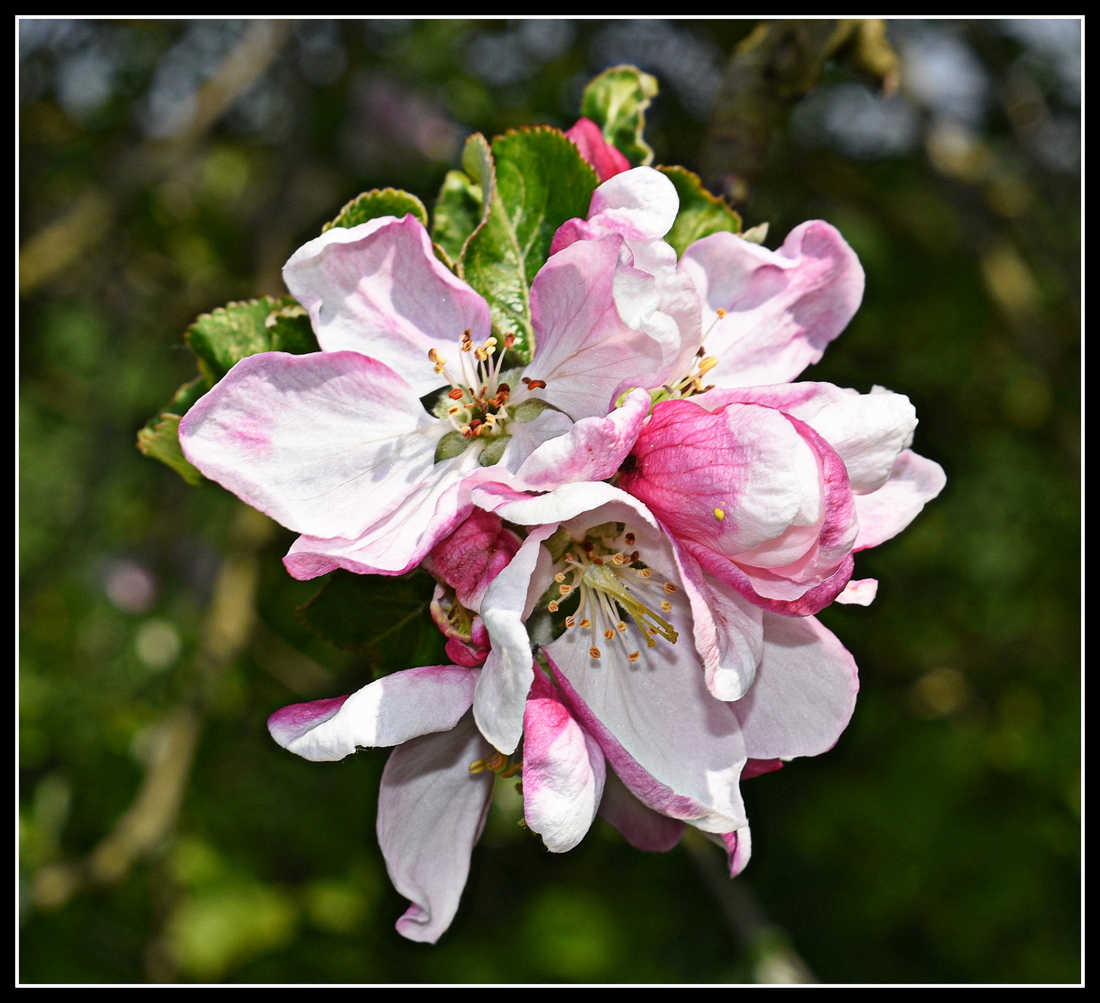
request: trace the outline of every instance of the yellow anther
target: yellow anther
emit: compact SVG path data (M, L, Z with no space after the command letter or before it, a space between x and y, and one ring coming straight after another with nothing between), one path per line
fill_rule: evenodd
M648 568L638 570L639 575L645 579L649 579L652 575L652 570Z
M606 628L603 632L604 639L611 640L615 635L615 631L610 628Z
M591 620L586 617L579 620L579 626L585 629L589 628L592 624Z
M660 606L663 612L668 612L672 610L672 604L666 600L661 602Z
M484 759L479 759L469 764L468 770L472 774L477 774L486 770L488 765Z
M640 651L635 651L628 654L628 659L631 663L637 661L640 657Z
M563 572L559 572L554 575L554 580L559 583L565 582L565 576Z
M566 628L570 628L576 625L576 617L572 615L566 617L565 624Z
M720 522L724 520L725 516L725 512L723 509L715 507L713 511L715 518Z
M719 319L723 319L727 315L727 311L722 308L717 308L716 312L719 318Z
M563 596L566 596L570 594L572 590L572 586L568 584L561 584L558 588L559 593Z
M673 583L669 582L665 582L663 588L666 594L673 594L677 592L677 587Z
M554 613L559 612L560 604L557 600L553 600L548 603L548 608L549 612Z
M621 633L627 629L627 624L623 621L620 620L616 625L617 630Z
M589 651L590 656L594 659L599 659L601 656L601 652L597 647L592 646Z
M698 375L700 378L712 369L718 364L719 360L717 357L708 356L700 360L698 364Z

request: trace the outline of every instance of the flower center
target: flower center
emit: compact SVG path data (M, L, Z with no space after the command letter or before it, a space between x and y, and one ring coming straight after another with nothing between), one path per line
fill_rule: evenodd
M704 379L707 373L719 363L718 357L706 355L704 348L701 343L689 371L678 379L650 391L654 403L672 399L685 399L713 388L713 386L705 384ZM720 307L717 311L717 318L703 336L702 341L726 315L726 311Z
M491 336L480 345L475 345L468 328L463 334L460 343L459 365L457 374L448 369L448 362L434 347L428 354L436 373L445 376L452 388L442 400L443 414L464 439L489 438L502 434L509 416L508 405L511 389L509 384L501 380L501 369L505 353L515 342L515 336L509 333L504 340L503 351L497 352L498 340Z
M655 647L657 636L675 644L679 634L666 617L674 609L670 597L678 592L677 586L655 574L634 547L636 537L630 532L624 533L622 524L609 523L589 530L583 540L570 539L555 575L548 610L556 614L565 602L576 595L576 610L564 618L565 629L588 629L593 640L588 653L592 659L602 658L601 644L618 643L622 646L630 662L638 661L641 654L630 642L626 617L632 620L647 647ZM624 547L616 546L621 539Z
M459 456L472 443L482 444L479 461L484 467L500 461L510 436L509 423L531 421L547 408L557 409L546 401L530 396L530 392L546 387L546 382L524 376L513 400L513 386L502 378L502 367L506 353L516 342L515 334L505 335L502 346L496 337L489 337L480 345L476 345L468 328L461 337L458 370L450 368L448 361L434 348L427 353L436 373L444 376L451 386L434 407L433 413L450 423L453 429L441 438L436 451L435 462Z

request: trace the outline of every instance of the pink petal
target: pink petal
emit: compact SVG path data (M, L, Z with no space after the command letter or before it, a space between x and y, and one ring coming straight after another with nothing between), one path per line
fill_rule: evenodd
M491 800L495 775L491 770L471 775L469 765L492 752L468 718L449 731L424 736L398 746L391 755L383 772L378 803L378 838L394 887L412 903L396 924L398 932L410 940L435 943L454 918L467 877L472 849L481 833Z
M283 275L289 289L307 309L321 348L327 352L350 350L375 358L406 376L417 399L445 383L428 359L428 350L435 348L445 356L456 355L464 329L479 343L489 336L491 321L486 303L472 288L452 274L435 256L427 230L410 214L402 219L387 217L349 228L335 227L301 247L287 262Z
M888 481L875 492L855 495L856 512L859 520L859 533L854 548L858 550L879 545L899 533L917 516L927 502L938 496L947 481L941 465L906 449L896 457Z
M525 818L529 828L542 836L544 843L551 852L565 852L578 844L591 826L603 793L605 773L604 757L597 744L574 719L547 678L538 670L525 707L522 782Z
M859 494L877 490L888 478L898 453L910 443L917 421L914 408L907 397L876 387L868 395L824 383L801 382L788 385L713 390L692 400L712 411L731 402L756 403L775 408L806 423L825 439L844 461L854 490Z
M462 604L473 611L479 609L481 598L489 584L509 562L519 548L520 541L516 534L504 528L498 515L476 509L445 538L433 548L425 565L433 576L451 586Z
M312 761L338 761L361 748L397 745L417 736L451 729L471 706L479 671L453 666L432 666L415 668L392 674L375 681L350 696L288 706L273 714L268 721L269 730L276 742L290 751Z
M582 156L596 171L599 180L603 182L616 175L630 169L629 161L619 150L604 139L602 131L598 125L590 119L581 117L565 134L578 148Z
M534 356L524 375L547 383L538 395L576 420L607 415L622 390L643 384L643 377L661 368L662 347L646 334L628 327L617 309L614 286L622 241L617 235L594 241L581 241L552 256L536 276L531 291L532 320L538 335ZM652 277L641 276L652 284Z
M405 498L403 506L379 519L357 538L339 537L328 539L305 535L297 539L284 559L284 565L292 576L301 580L314 578L339 568L360 574L399 575L415 568L434 546L455 529L472 511L463 474L476 466L476 458L464 453L459 457L435 464L423 482Z
M707 353L721 360L707 378L718 386L740 386L787 382L798 376L807 365L819 361L827 344L844 329L861 303L865 276L856 256L834 227L818 220L796 226L778 251L773 252L730 233L715 233L696 242L684 252L680 267L691 276L705 304L704 329L714 322L705 344ZM718 309L727 313L719 320Z
M599 812L635 848L648 852L667 852L677 845L686 826L683 822L660 814L645 806L630 793L613 772L607 775L604 788L604 793Z
M526 699L533 681L532 652L525 621L540 594L532 586L537 568L550 558L541 542L552 534L556 526L543 526L531 531L510 563L491 583L482 601L482 618L492 640L492 648L486 661L475 695L474 716L483 734L501 753L510 754L516 749L521 736Z
M813 617L795 618L764 612L764 653L753 684L746 696L730 706L741 725L748 757L762 760L816 755L831 749L850 720L858 690L858 674L854 660L837 638Z
M716 700L707 692L701 668L690 647L678 648L661 640L636 663L614 657L615 645L598 661L589 658L587 647L575 628L543 649L571 712L597 741L619 778L643 804L664 815L686 821L705 831L726 832L746 823L737 782L746 757L736 721L728 705Z
M729 869L730 877L733 878L739 875L747 865L751 856L751 836L749 826L745 825L737 830L720 835L728 853Z
M294 531L321 537L357 537L374 522L400 508L414 489L433 475L433 459L441 422L426 413L411 386L385 365L352 352L295 355L273 352L245 357L180 422L180 444L191 463L244 500Z
M551 490L567 482L603 481L613 476L633 446L650 406L650 396L643 390L636 390L628 394L622 405L605 417L584 418L573 425L567 433L543 443L525 460L516 473L516 480L532 491Z

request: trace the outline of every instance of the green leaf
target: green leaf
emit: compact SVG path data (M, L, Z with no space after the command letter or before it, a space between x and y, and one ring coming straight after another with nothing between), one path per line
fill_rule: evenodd
M418 573L402 578L360 575L338 569L327 577L319 592L297 610L298 616L311 630L340 648L365 653L377 671L386 672L420 665L439 664L446 660L442 652L444 640L428 612L435 583L426 574Z
M145 455L163 462L174 470L190 484L199 485L204 477L184 456L179 443L178 430L180 419L206 390L202 377L198 377L178 389L170 403L140 430L137 437L137 448Z
M462 275L488 302L497 334L502 335L515 334L514 356L526 363L534 352L534 333L531 325L529 291L531 282L548 258L553 235L566 220L586 216L598 179L577 149L560 131L545 126L513 131L495 139L491 149L496 182L487 200L488 217L468 239L463 253Z
M428 214L422 202L414 195L405 191L386 187L362 193L343 207L337 217L323 227L322 233L334 227L352 227L379 217L392 216L402 218L411 212L426 228L428 223Z
M633 66L622 65L607 69L592 80L585 89L581 105L581 114L599 125L606 140L622 152L633 166L643 166L652 163L653 151L643 139L645 121L644 112L658 92L657 80Z
M556 406L544 400L537 398L532 398L524 401L512 410L512 419L520 423L530 422L545 410L550 409L564 414L565 412Z
M432 237L434 242L443 249L451 261L459 261L466 241L482 221L482 201L481 186L474 183L464 172L454 170L447 172L433 215Z
M725 201L705 189L699 176L682 167L661 167L657 169L671 180L679 196L680 206L676 221L665 239L673 246L679 256L694 242L715 232L741 233L741 218Z
M185 336L189 345L198 357L200 370L207 381L208 387L212 387L241 359L260 352L275 351L303 354L319 350L305 310L290 296L281 298L264 297L256 300L228 304L198 318L188 329Z

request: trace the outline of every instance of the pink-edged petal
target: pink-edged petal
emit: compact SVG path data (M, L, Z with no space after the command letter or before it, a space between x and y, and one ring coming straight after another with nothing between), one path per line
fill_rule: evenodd
M590 119L581 117L565 134L578 148L582 156L595 170L600 181L604 182L618 174L630 169L629 161L619 150L605 140L602 131L598 125Z
M407 376L417 398L444 384L427 357L433 347L446 357L450 348L454 354L466 328L478 344L488 336L491 324L487 304L470 286L453 275L435 256L427 230L410 214L402 219L387 217L349 228L335 227L299 248L283 268L287 286L309 313L319 343L326 352L350 350L378 359Z
M765 611L771 611L785 616L802 617L816 613L830 604L843 592L851 578L855 560L849 555L829 578L805 591L801 596L791 599L768 598L760 595L758 591L763 573L759 568L752 579L734 563L704 547L689 543L684 547L697 561L703 569L720 581L730 586ZM777 580L774 584L777 589L784 584Z
M745 825L737 830L720 835L728 854L729 874L731 878L738 876L747 865L751 856L751 835L749 826Z
M626 325L617 308L614 290L622 239L614 235L593 241L580 241L552 256L536 276L531 291L532 320L538 336L534 355L524 374L547 384L538 395L576 420L607 415L622 389L642 385L646 376L660 369L663 355L661 346L649 336ZM648 275L640 279L654 281Z
M634 663L615 657L613 643L604 658L591 660L585 643L575 628L543 649L572 713L596 739L619 778L642 803L659 813L691 823L704 831L727 832L746 823L738 783L746 755L731 705L715 700L706 689L701 669L692 649L660 642Z
M750 779L754 777L777 771L782 768L784 764L783 760L777 758L768 760L754 759L751 758L746 761L746 765L742 772L742 780Z
M692 399L711 411L730 403L756 403L777 409L808 424L834 449L844 462L854 490L859 494L877 490L889 478L896 457L911 441L917 421L914 407L906 396L876 387L867 395L825 383L801 382L787 385L713 390Z
M599 186L594 193L588 215L588 222L600 225L604 232L620 234L629 241L651 241L663 238L671 228L679 210L679 198L672 182L657 170L647 167L638 167L619 174Z
M763 649L763 611L736 590L709 575L704 574L696 561L687 552L677 551L684 589L692 608L695 645L703 664L705 680L709 691L717 700L730 701L739 700L752 684Z
M340 568L359 574L400 575L416 567L436 544L454 530L472 509L463 479L464 472L476 467L476 458L466 454L435 464L425 479L404 501L403 506L379 519L359 537L327 539L304 535L295 541L284 560L284 566L292 576L301 580L311 579Z
M835 601L842 604L849 604L869 606L877 595L878 583L877 579L867 579L850 581L843 591L836 597Z
M547 491L569 482L603 481L613 476L632 448L650 407L650 397L644 390L635 390L628 394L622 405L605 417L593 417L582 419L572 426L567 433L543 443L525 460L516 473L516 481L531 491Z
M790 758L822 754L834 745L851 718L858 689L858 673L853 657L815 617L795 618L764 613L764 654L752 687L744 698L730 705L741 726L747 755L753 759Z
M906 449L897 456L889 478L884 485L872 493L855 495L855 501L859 524L859 531L854 548L860 550L879 545L899 533L917 516L927 502L939 495L946 483L946 477L941 465Z
M704 327L715 324L706 339L706 353L721 360L708 375L708 380L722 387L788 382L821 357L826 346L845 328L863 299L864 273L855 254L832 225L812 220L795 228L778 251L773 252L730 233L717 233L699 240L685 251L680 266L693 280L705 304Z
M556 526L541 526L529 534L508 566L501 571L487 589L482 604L482 617L492 642L492 648L486 661L475 695L474 716L483 735L502 753L509 754L515 750L522 733L525 702L534 677L531 645L525 621L538 595L532 584L536 577L536 569L547 562L550 557L540 543L552 534Z
M396 925L398 932L410 940L434 943L453 921L467 877L472 849L481 833L491 800L495 775L490 770L471 775L469 765L491 753L470 718L465 718L454 729L421 737L398 746L390 756L382 775L378 806L378 839L394 887L412 903Z
M530 829L542 836L544 843L551 852L565 852L577 845L588 831L599 807L604 787L605 767L603 755L594 739L584 731L565 706L554 688L541 672L536 671L531 692L525 705L522 783L525 821Z
M362 748L398 745L415 737L452 728L472 705L478 671L454 666L433 666L415 668L392 674L375 681L350 696L288 706L273 714L268 721L269 732L279 745L311 761L337 761Z
M613 772L607 775L599 813L607 821L635 848L648 852L668 852L678 844L685 828L684 822L660 814L645 806L629 792Z
M352 352L293 355L271 352L246 357L180 420L180 441L186 457L203 473L292 530L321 537L356 537L379 518L398 509L418 486L431 476L440 422L426 413L409 384L385 365Z
M490 583L509 562L520 546L520 541L516 534L504 528L499 517L492 513L475 508L469 516L432 550L425 565L437 580L443 581L453 588L460 602L469 609L478 610L483 593Z

